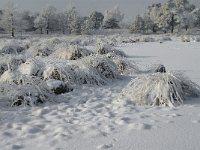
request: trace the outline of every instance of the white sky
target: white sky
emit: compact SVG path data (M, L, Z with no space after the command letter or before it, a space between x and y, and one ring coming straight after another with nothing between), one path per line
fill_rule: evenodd
M87 15L94 10L101 11L99 12L104 12L105 10L113 8L116 4L118 4L120 8L120 9L125 15L125 20L128 21L132 21L133 17L144 12L144 11L150 4L155 3L161 2L165 2L167 0L12 0L15 4L19 10L24 10L39 11L47 5L53 5L59 10L63 10L67 8L69 8L70 1L72 1L72 5L76 7L79 12L82 16ZM194 4L198 7L200 7L200 0L189 0L190 2ZM3 8L8 0L0 0L0 7Z

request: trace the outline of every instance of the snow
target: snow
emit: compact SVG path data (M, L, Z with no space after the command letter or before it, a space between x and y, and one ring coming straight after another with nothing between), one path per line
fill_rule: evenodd
M126 53L127 58L122 57L115 54L105 55L92 54L92 56L87 56L80 60L58 60L54 55L42 56L31 58L31 56L35 56L33 51L33 45L40 46L39 42L48 45L51 52L55 52L59 47L59 43L63 41L70 43L73 39L67 40L63 38L56 40L56 46L44 43L51 40L42 39L34 42L32 38L23 42L28 43L30 47L25 53L27 57L25 63L19 65L19 69L15 70L18 75L22 74L22 77L24 86L10 84L11 95L16 96L24 96L24 100L32 98L33 102L38 101L37 96L43 96L45 103L34 106L9 107L6 95L0 95L0 144L1 148L6 150L27 149L36 149L40 150L45 149L68 149L73 150L77 149L86 150L102 149L117 150L121 149L128 150L132 149L143 150L147 149L151 150L188 149L198 150L200 146L199 140L200 122L200 98L185 97L185 92L184 97L183 104L175 107L170 107L146 105L137 105L127 97L122 95L122 91L128 89L132 82L138 78L144 83L143 77L155 78L152 74L160 63L166 67L167 75L156 73L157 76L166 76L181 75L176 85L180 86L179 81L186 81L192 87L199 87L192 83L200 84L200 68L199 70L200 43L196 42L182 42L180 37L170 37L171 42L163 37L151 36L157 40L149 42L122 43L123 38L130 39L140 38L144 39L147 37L120 37L118 35L110 37L100 37L104 40L109 41L115 37L115 49L119 49ZM48 85L52 88L68 82L73 85L73 91L55 96L46 89ZM62 68L61 74L72 77L69 71L73 67L76 79L71 79L67 78L63 81L52 80L50 77L55 70L56 66ZM19 80L9 69L1 77L2 84L0 90L9 90L2 87L8 84L3 81ZM88 81L92 78L100 82L102 81L107 84L85 84L75 81L81 77L87 77ZM86 48L94 49L92 52L95 54L95 42L87 42ZM124 61L126 70L117 71L118 63L122 65L121 61ZM94 37L81 37L81 43L92 41ZM39 75L35 79L31 79L33 74ZM46 74L38 73L38 68L42 73L46 70ZM45 74L46 81L41 78ZM155 82L149 82L153 86ZM33 95L29 94L32 89ZM98 64L102 64L99 69Z

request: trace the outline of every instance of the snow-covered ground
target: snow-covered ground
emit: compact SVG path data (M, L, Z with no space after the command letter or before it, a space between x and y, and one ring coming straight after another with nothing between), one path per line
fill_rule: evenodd
M0 107L0 149L6 150L15 149L36 149L41 150L45 149L60 150L93 150L98 149L121 150L131 150L135 149L140 150L190 150L199 150L200 145L199 141L200 137L200 98L189 98L184 101L184 104L176 107L141 106L135 105L132 102L124 100L121 94L122 90L125 89L130 82L132 78L136 78L134 73L128 77L120 78L105 85L86 85L74 87L73 91L63 95L57 96L59 101L53 102L49 102L33 107ZM130 61L134 60L134 64L143 70L147 70L156 64L164 64L167 70L178 71L188 76L191 80L200 85L200 42L190 42L184 43L178 38L174 37L172 41L158 42L118 43L115 47L124 51L127 55ZM0 101L3 105L3 96ZM90 44L86 44L90 49Z

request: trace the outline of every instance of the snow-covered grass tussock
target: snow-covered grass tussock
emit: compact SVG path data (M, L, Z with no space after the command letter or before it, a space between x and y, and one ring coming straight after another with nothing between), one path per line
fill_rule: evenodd
M168 73L163 73L157 72L159 73L150 74L135 78L135 79L131 81L127 88L122 92L122 98L126 98L136 104L141 105L159 105L172 107L175 106L182 104L186 97L200 96L200 87L191 81L184 77L179 74L175 74L167 72Z
M26 61L26 60L25 56L20 54L20 55L7 54L3 56L0 56L0 61L1 59L0 64L0 75L2 75L5 71L10 70L14 71L18 69L18 65L19 66Z
M155 38L151 37L141 37L140 40L140 42L155 42L157 40Z
M200 42L200 36L194 35L183 35L185 36L181 36L181 41L184 42Z
M47 101L51 101L52 95L51 91L49 91L47 84L39 78L35 77L30 77L17 75L13 73L9 72L7 72L8 77L7 82L1 80L0 92L1 96L3 96L9 101L9 105L12 106L32 106L37 105L41 103L43 103ZM8 83L9 81L9 85Z
M133 43L144 42L148 43L149 42L157 42L164 43L162 42L172 41L172 38L170 36L166 35L153 35L155 36L147 35L133 35L135 36L131 35L133 36L124 37L122 38L121 43Z
M56 48L58 49L51 55L53 56L60 59L69 60L76 60L90 55L94 52L88 50L85 48L83 48L77 45L72 45L68 46L64 45L60 45Z
M97 44L96 50L97 54L101 54L101 55L105 54L112 53L119 56L124 57L126 57L126 54L122 51L118 50L114 48L113 47L113 46L105 42L101 41L100 40Z
M64 82L63 81L50 79L51 80L47 80L46 82L48 87L53 93L58 94L56 95L63 94L69 92L73 90L70 85Z
M131 61L126 58L127 57L122 57L113 53L108 53L106 56L114 62L117 67L118 72L122 75L129 75L138 74L142 72L134 61Z
M29 43L28 41L12 40L2 41L1 39L0 44L0 55L13 54L17 55L19 54L23 54L25 51L26 50L29 48Z
M53 51L52 47L51 47L45 43L41 43L43 42L39 43L34 43L34 45L31 45L31 46L27 51L26 55L29 57L41 56L42 57L48 56L53 53Z
M18 72L23 75L32 76L36 76L41 77L43 73L44 67L45 65L41 59L42 58L37 58L37 57L35 58L29 58L25 61L27 62L25 62L18 67Z

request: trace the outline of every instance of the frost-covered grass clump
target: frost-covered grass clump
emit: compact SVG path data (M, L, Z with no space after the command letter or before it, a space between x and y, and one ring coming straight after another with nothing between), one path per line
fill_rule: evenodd
M138 77L131 81L127 88L124 90L122 95L128 99L136 104L141 105L159 105L172 107L175 106L182 104L186 97L196 97L200 95L200 87L191 81L184 77L179 74L175 74L167 72L168 73L162 73L158 72L158 73L143 75L145 76Z
M193 36L189 35L183 35L185 36L181 36L181 41L184 42L200 42L200 36L194 35Z
M148 36L150 37L142 37L140 38L140 42L155 42L156 41L155 38Z
M122 75L133 75L138 74L142 72L139 68L134 61L130 61L123 57L121 57L112 53L108 53L107 56L109 58L114 62L117 67L118 72Z
M37 105L43 103L47 101L51 101L52 96L53 96L51 92L49 90L47 85L44 81L39 78L35 77L20 76L19 74L15 74L10 72L8 72L8 75L12 76L3 81L1 78L0 92L1 96L2 96L9 101L10 106L32 106Z
M97 44L96 49L96 53L99 54L103 55L106 54L110 53L113 54L117 55L121 57L126 57L126 54L122 51L118 50L114 48L113 47L113 46L105 42L101 41L100 40Z
M58 45L56 51L51 55L54 57L65 60L76 60L90 55L94 53L93 52L88 50L85 48L81 47L77 45L72 45L68 46L64 45Z
M24 54L25 52L29 47L29 43L28 41L12 40L8 40L6 41L1 41L0 44L0 55L5 56L3 55L11 54L16 55L20 54Z

